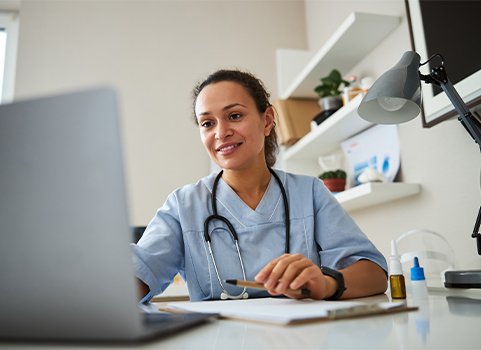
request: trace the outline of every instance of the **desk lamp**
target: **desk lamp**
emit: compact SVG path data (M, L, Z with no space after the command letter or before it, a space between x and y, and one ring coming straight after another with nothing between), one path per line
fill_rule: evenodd
M459 115L458 119L477 144L481 147L481 122L474 117L451 83L447 76L443 57L438 54L433 55L426 62L420 63L420 55L413 51L406 51L397 64L378 78L363 99L358 109L358 114L364 119L372 123L387 124L396 124L409 121L419 115L421 108L421 80L429 84L440 86L451 102ZM445 286L449 288L481 288L481 270L466 270L462 271L445 271ZM480 207L472 235L476 239L478 255L481 255L481 235L479 231L481 223L481 207ZM419 67L429 62L436 57L441 58L441 64L435 65L430 74L424 75L419 72Z

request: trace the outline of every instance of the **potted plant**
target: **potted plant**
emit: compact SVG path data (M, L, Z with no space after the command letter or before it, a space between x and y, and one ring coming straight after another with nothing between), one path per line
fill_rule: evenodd
M321 84L315 87L314 90L319 97L319 104L321 108L321 112L312 120L318 125L326 119L336 111L343 106L341 95L342 90L341 87L347 87L350 83L342 78L341 73L337 69L333 69L329 74L329 75L320 79Z
M327 188L332 192L339 192L344 191L346 184L346 179L347 175L345 171L340 169L336 169L338 170L330 171L326 171L319 175L319 179L321 179L324 183Z

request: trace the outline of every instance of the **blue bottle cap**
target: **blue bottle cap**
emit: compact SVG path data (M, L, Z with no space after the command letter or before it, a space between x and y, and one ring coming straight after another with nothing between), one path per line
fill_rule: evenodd
M424 270L421 266L420 268L418 257L414 257L414 265L415 266L411 267L411 280L414 281L425 280Z

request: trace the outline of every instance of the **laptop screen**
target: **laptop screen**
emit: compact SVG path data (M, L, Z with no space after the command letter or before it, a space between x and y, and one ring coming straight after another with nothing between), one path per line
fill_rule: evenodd
M0 336L49 337L77 337L88 336L94 338L117 336L128 338L138 332L142 324L136 304L137 298L135 281L129 247L131 239L124 182L119 123L116 94L111 89L94 89L85 91L23 101L0 106L0 214L1 232L0 255L0 325Z

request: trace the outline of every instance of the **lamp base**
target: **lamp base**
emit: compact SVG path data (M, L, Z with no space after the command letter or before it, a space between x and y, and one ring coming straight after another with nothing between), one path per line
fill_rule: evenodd
M444 284L446 288L481 288L481 270L459 270L455 271L445 271L445 280Z

